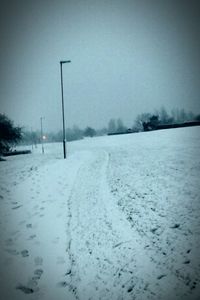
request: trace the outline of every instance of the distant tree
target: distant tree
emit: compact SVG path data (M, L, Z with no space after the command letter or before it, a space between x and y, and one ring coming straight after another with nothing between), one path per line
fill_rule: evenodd
M160 123L160 121L159 116L155 115L151 116L149 121L151 129L156 129L156 128Z
M145 122L143 122L143 127L144 131L146 131L155 130L160 123L159 116L155 115L152 115L149 119L149 121Z
M53 139L53 141L58 142L62 142L63 140L63 134L62 130L59 130L58 132L54 134Z
M83 131L78 128L77 126L73 126L73 128L67 128L66 131L66 137L67 141L71 141L81 139L83 138Z
M160 110L157 115L159 116L160 123L163 124L168 124L173 123L173 118L171 117L170 116L167 112L167 111L163 105Z
M39 142L40 141L40 137L37 132L31 132L31 140L32 144L36 146Z
M97 130L96 131L96 135L101 136L106 135L108 133L108 129L105 127Z
M155 129L159 125L171 124L178 123L182 123L188 121L196 120L200 120L200 114L199 116L195 116L191 111L187 112L183 109L172 109L170 114L168 114L168 113L164 107L161 107L161 109L155 111L154 115L153 115L149 113L144 113L140 114L137 116L133 126L132 129L134 132L139 131L146 131Z
M75 140L78 140L83 138L83 130L82 130L76 125L74 125L72 129Z
M193 112L189 111L190 112L186 112L183 108L181 109L176 108L171 111L171 114L173 118L174 123L183 123L183 122L195 120L195 116Z
M137 132L143 131L143 123L149 122L149 120L152 115L149 113L144 113L140 114L137 116L133 126L132 128L135 132L139 131Z
M96 133L95 129L91 128L92 127L87 127L84 131L84 136L88 137L92 137L96 135Z
M38 142L39 144L40 138L40 133L35 131L30 131L32 132L28 131L22 130L22 134L20 142L20 144L28 145L32 144L30 145L34 145L36 146Z
M195 115L194 114L192 111L189 111L188 114L187 119L188 117L187 121L193 121L195 119Z
M0 114L0 154L2 154L8 151L19 142L22 136L21 128L19 127L15 127L13 123L6 115L2 114Z
M178 110L173 108L171 111L171 117L173 118L173 122L176 123L177 123L178 115Z
M181 123L186 121L187 119L187 114L184 109L181 109L179 113L179 122Z
M194 119L196 121L200 121L200 114L199 114L195 116Z
M127 129L124 125L122 120L119 118L117 120L117 126L116 131L120 133L121 132L125 132Z
M129 129L134 133L141 131L142 130L138 130L140 129L136 126L135 127L135 123L132 127L132 128Z
M115 119L110 119L109 123L108 124L108 133L113 133L117 131L117 127Z

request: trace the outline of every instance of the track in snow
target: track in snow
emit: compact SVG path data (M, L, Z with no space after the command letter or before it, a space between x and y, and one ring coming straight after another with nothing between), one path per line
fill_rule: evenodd
M159 289L156 288L160 279L165 276L162 269L155 265L154 261L148 256L143 243L136 230L131 227L129 223L122 214L112 198L107 183L107 177L108 154L104 151L93 153L93 158L88 161L80 168L70 197L68 203L70 214L70 218L68 224L68 252L71 266L66 275L66 281L62 284L67 287L73 292L75 299L83 300L90 299L142 299L154 299L164 293L165 288L159 283Z

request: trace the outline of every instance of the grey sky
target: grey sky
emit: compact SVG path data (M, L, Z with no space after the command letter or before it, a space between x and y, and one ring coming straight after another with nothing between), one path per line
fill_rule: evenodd
M66 126L72 127L74 123L83 128L88 125L98 128L106 126L110 118L122 118L126 125L131 126L137 114L144 112L152 112L163 105L170 110L175 107L183 108L196 112L200 112L200 103L199 99L200 91L200 38L199 1L144 1L140 0L136 1L117 0L113 1L75 1L20 1L16 0L6 2L1 4L0 37L1 41L0 58L1 67L0 74L0 111L7 114L17 124L38 129L40 125L40 115L45 117L44 126L47 131L62 129L61 114L60 68L59 63L60 59L70 59L72 64L63 65Z

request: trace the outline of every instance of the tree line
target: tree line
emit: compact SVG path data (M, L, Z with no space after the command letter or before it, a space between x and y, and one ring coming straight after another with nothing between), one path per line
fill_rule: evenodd
M92 127L88 126L84 129L81 129L76 125L71 128L66 128L66 137L67 141L72 141L82 139L85 137L91 137L105 135L112 133L140 132L145 130L144 124L152 121L160 124L164 124L183 123L181 122L200 120L200 114L196 115L192 112L188 112L183 109L173 109L170 113L163 107L153 113L143 113L138 115L133 122L132 126L128 127L124 124L121 118L111 118L108 123L105 127L97 130ZM22 140L24 144L31 143L35 144L40 143L41 139L41 135L39 131L31 132L27 131L23 131L23 136ZM46 133L47 141L50 142L61 142L63 139L63 133L61 129L60 131L56 132L52 132Z
M121 118L116 119L114 118L110 119L107 126L103 128L97 130L92 127L88 126L84 129L80 129L77 125L66 129L66 137L67 141L72 141L82 139L85 137L91 137L105 135L107 134L145 131L145 127L149 124L156 124L163 125L172 124L176 123L177 124L189 121L200 121L200 114L195 114L192 112L187 112L183 109L173 109L170 113L163 107L161 107L160 110L157 110L153 113L143 113L138 115L133 122L132 126L129 127L125 126ZM62 130L56 132L52 132L44 133L43 137L41 137L41 131L28 131L21 127L14 126L13 122L5 115L0 113L0 154L8 151L18 143L25 144L29 144L36 145L41 142L41 139L44 138L46 142L61 142L63 139L63 134Z
M188 112L183 109L172 109L171 112L167 112L167 110L163 107L161 107L160 110L157 110L153 113L143 113L138 115L135 120L133 127L132 126L133 131L137 131L136 132L145 130L145 124L151 123L156 123L160 125L177 124L178 124L189 121L199 121L200 119L200 114L196 114L196 115L192 112L190 111Z
M189 121L200 121L200 114L194 114L192 111L188 112L183 109L172 109L170 113L164 108L166 107L161 107L160 110L157 110L153 113L144 113L138 114L133 123L131 127L125 127L121 119L111 119L108 124L108 133L121 133L129 131L130 132L138 132L145 131L145 124L152 123L162 125L174 124L178 124Z
M22 128L22 136L21 143L24 144L29 144L36 145L39 143L41 143L41 139L43 138L43 142L62 142L63 140L63 132L64 131L60 130L57 132L46 132L44 131L43 137L42 136L41 138L41 133L38 129L38 131L31 131L23 130ZM67 128L66 131L66 140L69 141L79 140L84 138L85 137L90 137L99 136L107 133L106 129L103 129L97 130L89 126L88 125L85 129L81 129L76 125L71 128Z

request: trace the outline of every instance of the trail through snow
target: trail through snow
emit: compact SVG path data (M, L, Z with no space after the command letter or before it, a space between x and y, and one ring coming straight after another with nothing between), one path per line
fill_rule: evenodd
M69 224L69 229L74 235L70 237L69 246L69 254L71 262L70 285L77 299L121 299L124 297L128 298L127 293L131 292L134 286L143 284L145 288L146 282L142 282L139 278L134 283L132 279L133 269L129 270L130 264L135 264L137 255L141 264L136 267L146 268L151 265L150 259L145 259L145 254L141 247L138 248L137 236L131 229L130 225L119 210L112 200L111 194L108 187L106 175L107 174L108 156L107 152L97 152L88 163L84 165L79 170L76 182L69 200L69 209L71 217ZM124 274L125 270L130 276ZM121 277L123 273L124 278Z
M62 278L66 272L66 265L68 265L66 253L67 241L66 230L68 214L67 205L67 199L76 178L76 174L80 166L88 156L88 152L84 152L80 155L73 156L66 162L60 161L54 161L49 164L39 165L34 165L34 172L27 178L22 181L16 182L14 186L10 191L9 188L2 188L2 201L4 202L1 208L1 230L0 234L1 238L0 258L1 270L1 295L6 299L27 299L27 293L30 299L65 299L66 295L64 291L57 287ZM69 292L68 296L72 297ZM3 196L5 193L7 197Z

